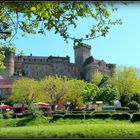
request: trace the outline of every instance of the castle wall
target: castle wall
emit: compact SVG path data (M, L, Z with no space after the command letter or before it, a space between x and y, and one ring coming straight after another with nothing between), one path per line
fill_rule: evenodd
M75 65L70 63L70 60L68 56L64 57L51 57L53 56L47 57L40 57L31 56L27 57L16 57L15 66L15 72L24 72L25 76L27 77L41 79L39 78L44 78L45 76L54 75L66 76L70 78L72 77L75 78L79 77L79 72L76 66Z
M79 79L83 78L88 81L91 81L92 79L93 74L97 71L99 71L104 74L107 75L111 75L112 73L113 64L107 64L102 60L97 60L92 57L91 54L90 49L91 51L91 46L84 44L83 45L74 47L75 57L75 63L70 63L70 59L69 56L63 57L57 57L51 56L47 57L39 56L31 56L33 55L27 56L14 56L14 53L10 53L8 49L6 49L6 59L4 60L5 66L6 64L6 69L2 70L0 70L0 75L4 76L5 77L12 76L14 73L18 75L19 73L23 75L24 76L31 78L35 78L40 79L50 75L56 75L65 76L69 78L75 78Z

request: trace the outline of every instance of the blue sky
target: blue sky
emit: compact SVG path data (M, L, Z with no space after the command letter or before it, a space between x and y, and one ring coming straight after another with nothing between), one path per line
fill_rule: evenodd
M123 65L132 66L140 68L140 59L139 61L140 55L140 2L135 2L135 3L127 5L122 5L124 4L117 3L118 11L113 14L112 17L118 17L122 19L123 23L122 25L118 25L111 27L110 31L107 36L108 37L102 37L92 40L83 42L92 46L91 54L92 54L94 58L106 61L108 63L113 63L119 65ZM64 42L63 38L58 35L56 35L51 31L52 32L48 32L46 36L40 35L28 35L27 38L21 37L19 39L15 40L16 48L19 50L23 50L25 54L25 55L29 55L31 53L35 56L62 56L62 57L67 55L70 56L70 61L74 63L74 59L73 42L69 40L69 43ZM80 20L77 22L79 26L77 27L80 29L75 31L71 30L71 33L76 34L76 36L80 36L81 38L81 34L86 34L88 29L92 24L91 23L91 19L87 19L89 20Z

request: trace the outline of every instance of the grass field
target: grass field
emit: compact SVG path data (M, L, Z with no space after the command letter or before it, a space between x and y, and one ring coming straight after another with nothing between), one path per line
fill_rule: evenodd
M0 138L139 138L140 136L140 123L132 123L128 121L121 121L108 119L104 120L100 119L78 120L72 120L68 119L66 120L60 119L52 123L48 123L49 119L40 118L27 120L27 118L20 118L22 119L0 120L0 126L1 124L0 131ZM6 123L12 124L14 125L6 125ZM26 124L22 123L26 120ZM18 126L17 128L17 124L20 124ZM11 127L8 126L13 126Z

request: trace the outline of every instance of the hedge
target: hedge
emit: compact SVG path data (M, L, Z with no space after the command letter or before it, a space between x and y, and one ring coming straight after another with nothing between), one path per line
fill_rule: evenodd
M110 118L111 114L109 113L95 113L91 114L92 118L97 119L106 119Z
M64 115L64 117L62 118L67 119L85 119L83 118L88 119L92 118L92 116L91 115L86 113L87 114L81 113L83 114L70 114Z
M64 119L83 119L83 115L81 114L66 114L65 116L64 114Z
M122 113L120 114L116 113L111 115L111 119L118 120L130 120L131 117L129 113Z
M91 114L87 113L85 114L65 114L67 115L54 114L53 117L52 121L53 121L57 120L61 118L66 119L85 119L83 118L88 119L93 119L91 118L96 119L106 119L110 118L116 120L129 120L131 119L131 115L128 113L113 113L115 114L107 113L89 113ZM139 115L139 121L140 119L140 113ZM135 118L135 115L134 116Z
M131 119L131 123L132 122L140 121L140 113L134 113Z
M137 112L139 109L139 104L135 101L131 101L128 105L129 109L134 112Z
M59 119L64 117L64 115L58 114L54 114L52 120L50 121L55 121Z

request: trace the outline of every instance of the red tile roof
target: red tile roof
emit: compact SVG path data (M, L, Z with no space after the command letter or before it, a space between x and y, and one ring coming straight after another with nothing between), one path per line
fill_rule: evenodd
M12 88L12 87L14 80L12 79L0 79L0 89L3 89Z

